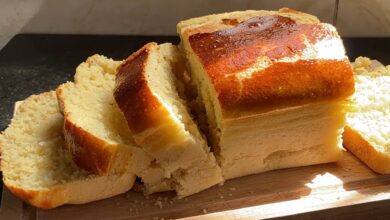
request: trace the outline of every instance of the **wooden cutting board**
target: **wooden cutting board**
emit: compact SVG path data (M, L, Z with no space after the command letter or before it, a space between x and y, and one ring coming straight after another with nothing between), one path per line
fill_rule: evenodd
M8 219L15 218L19 219L26 218L43 220L48 219L163 219L179 218L194 219L254 219L278 217L370 202L390 199L390 175L378 175L368 168L349 152L345 152L341 161L335 163L279 170L239 178L227 181L223 186L216 186L192 196L179 200L175 199L173 193L161 193L152 195L147 198L140 192L133 190L125 194L104 200L82 205L67 205L51 210L38 210L22 203L5 189L3 191L0 214Z

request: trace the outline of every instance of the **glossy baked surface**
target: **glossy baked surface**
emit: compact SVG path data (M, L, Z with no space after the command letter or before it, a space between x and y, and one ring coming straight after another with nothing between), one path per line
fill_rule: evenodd
M211 81L223 110L231 115L238 111L265 111L280 107L325 100L342 99L352 94L354 90L352 72L348 59L345 55L344 48L335 28L328 24L318 23L303 23L290 17L274 14L276 15L258 16L239 22L240 18L236 19L221 19L220 24L200 26L186 29L187 37L193 53L195 53Z

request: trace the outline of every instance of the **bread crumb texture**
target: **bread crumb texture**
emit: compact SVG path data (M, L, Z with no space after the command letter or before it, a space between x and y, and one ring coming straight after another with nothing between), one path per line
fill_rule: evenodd
M355 80L356 92L351 98L353 104L347 118L347 124L357 132L377 150L381 152L390 153L390 88L390 65L386 66L378 66L374 67L374 62L366 57L358 57L353 64L353 68L355 75Z
M123 116L117 107L112 94L112 91L114 87L116 71L117 67L121 64L121 61L115 61L100 55L95 55L88 58L87 61L79 65L76 70L76 74L74 78L75 83L69 82L65 84L61 85L65 106L65 111L68 117L72 119L76 124L98 137L111 144L135 145L132 139L126 124L123 120Z
M1 164L5 183L14 187L33 190L43 190L48 189L53 186L81 179L87 178L88 174L74 164L70 155L65 148L65 143L62 136L62 129L63 119L60 113L55 93L54 91L31 96L23 102L17 110L16 114L8 128L0 135L1 157Z

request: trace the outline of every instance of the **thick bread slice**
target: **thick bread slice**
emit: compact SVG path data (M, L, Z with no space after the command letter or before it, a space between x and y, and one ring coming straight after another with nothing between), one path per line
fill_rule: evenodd
M128 171L120 175L100 176L93 175L75 165L66 147L62 134L63 118L59 110L55 93L54 91L32 96L25 100L17 110L16 114L8 128L0 135L1 159L1 163L3 175L3 181L6 187L14 194L30 204L43 209L53 208L65 204L77 204L84 203L106 198L126 192L132 187L136 176Z
M244 175L280 168L337 161L341 155L341 136L345 121L345 99L354 92L354 82L352 70L339 35L333 26L322 23L314 16L289 9L282 9L278 11L249 11L225 13L190 19L179 23L177 29L181 39L182 48L186 55L191 69L191 77L197 87L200 105L204 105L209 127L208 131L213 150L222 169L224 177L228 179Z
M372 67L373 62L368 58L358 57L353 64L353 67L355 75L356 91L351 99L353 103L351 110L347 115L347 125L343 137L343 143L345 147L375 171L379 173L386 174L390 173L390 66L384 66Z
M157 159L158 163L165 169L167 177L172 177L175 189L180 197L191 195L223 181L221 171L201 134L189 113L184 100L179 96L176 75L182 75L177 68L185 62L176 46L169 44L158 45L154 43L149 43L132 55L123 63L118 72L114 96L119 107L123 112L136 142Z
M65 119L64 126L64 135L75 162L81 167L96 174L103 175L126 172L129 170L141 178L145 185L148 193L169 190L171 187L169 181L165 178L163 169L154 163L153 158L148 155L140 148L136 145L128 128L124 117L114 101L113 94L113 90L115 82L116 69L121 62L112 60L100 55L94 55L78 66L74 77L75 83L69 82L58 87L57 92L58 99Z
M110 95L111 83L115 77L115 73L117 66L122 62L111 60L99 55L94 55L78 66L74 78L74 82L69 82L59 86L57 90L57 94L61 110L64 115L64 134L67 141L75 162L81 167L87 170L100 175L106 175L110 173L122 172L126 170L130 161L131 153L125 143L131 141L131 137L126 133L126 129L121 129L121 116L115 107ZM124 133L127 135L120 135L120 132ZM111 118L106 117L109 113Z

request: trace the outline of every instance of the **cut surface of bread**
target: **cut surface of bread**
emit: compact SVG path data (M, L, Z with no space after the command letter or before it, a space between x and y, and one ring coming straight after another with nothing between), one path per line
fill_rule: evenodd
M84 203L106 198L123 193L131 189L135 180L135 174L128 172L119 175L101 176L96 176L76 166L69 152L67 151L65 142L62 136L62 132L63 118L59 109L55 93L54 91L31 96L24 101L17 110L15 115L9 127L0 135L1 157L1 163L3 175L3 182L8 189L17 196L34 206L45 209L53 208L65 204L77 204Z
M151 155L155 157L157 162L164 168L167 176L173 179L175 189L179 197L191 195L223 181L221 171L200 132L192 119L185 102L179 95L176 75L182 75L175 72L178 66L185 62L176 46L169 44L158 45L154 43L149 43L132 55L123 63L118 72L114 95L119 107L125 115L129 127L134 135L135 141Z
M145 185L147 193L169 190L170 186L169 180L165 177L163 169L154 163L153 158L148 155L145 151L138 147L134 141L131 133L127 126L126 121L122 113L117 106L113 96L113 92L115 81L116 70L121 62L112 60L100 55L94 55L78 66L74 78L74 82L69 82L61 85L57 90L58 99L65 119L64 126L64 135L74 160L79 166L99 175L106 175L131 171L142 179Z
M350 112L347 115L347 125L343 137L343 142L344 146L376 172L386 174L390 173L390 66L382 66L372 67L373 61L365 57L358 57L353 64L354 73L355 73L356 90L355 94L351 97L352 105Z
M204 106L208 120L210 141L225 178L231 178L272 169L336 161L341 157L341 135L345 120L345 99L354 92L354 81L352 71L341 40L333 26L319 22L316 17L290 9L282 9L278 11L248 11L219 14L190 19L179 23L177 29L181 39L182 48L186 55L191 69L191 76L197 86L200 103ZM321 138L316 141L313 137L322 133L329 135L329 140ZM305 117L302 112L309 112L311 117ZM322 126L322 122L330 126ZM313 136L305 136L310 132ZM303 155L309 158L303 160ZM279 119L273 116L278 115Z

